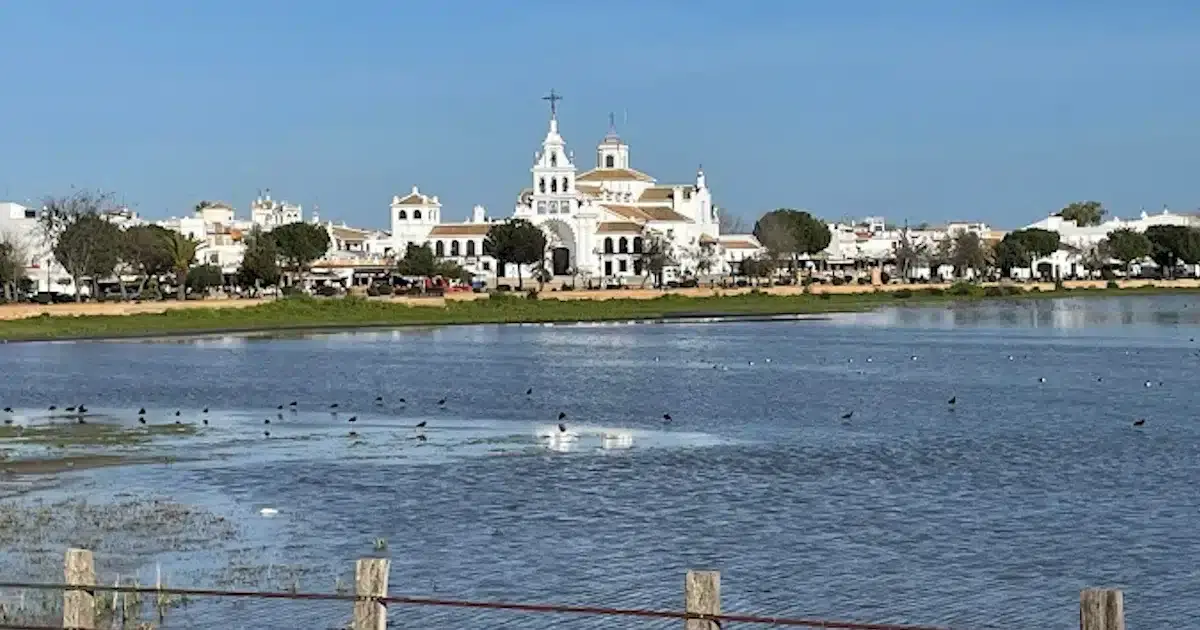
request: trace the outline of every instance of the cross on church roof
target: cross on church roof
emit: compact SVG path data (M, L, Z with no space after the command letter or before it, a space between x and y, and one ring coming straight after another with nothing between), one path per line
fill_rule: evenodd
M555 90L551 88L549 95L541 98L544 100L549 101L551 110L552 117L556 117L557 109L557 102L564 99L561 95L557 94Z

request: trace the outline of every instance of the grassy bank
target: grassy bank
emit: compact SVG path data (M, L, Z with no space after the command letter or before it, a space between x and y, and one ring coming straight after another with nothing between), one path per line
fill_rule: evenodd
M682 297L668 294L655 299L541 300L512 296L493 296L490 300L450 301L438 306L423 306L362 299L315 299L293 298L242 309L200 308L149 314L59 317L44 316L0 322L0 340L11 341L131 337L197 333L461 324L594 321L712 316L804 314L865 311L885 306L931 304L968 300L1124 295L1171 293L1194 293L1195 289L1099 289L1028 292L1016 287L986 287L958 285L944 289L841 294L773 295L759 292L713 297Z

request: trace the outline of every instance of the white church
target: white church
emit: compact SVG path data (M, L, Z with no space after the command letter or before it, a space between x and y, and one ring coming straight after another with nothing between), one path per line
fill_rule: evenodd
M660 184L653 177L632 167L629 147L617 133L610 116L610 130L597 147L595 167L581 172L558 129L557 102L561 97L551 91L549 128L531 167L531 186L520 191L513 216L540 226L546 234L549 247L545 268L558 278L577 276L627 281L644 275L640 258L649 239L656 238L668 244L673 264L666 277L727 273L730 264L755 253L761 248L752 235L720 235L719 214L701 169L690 184ZM482 207L476 206L468 222L442 223L439 197L427 195L414 186L408 195L394 197L391 206L391 248L396 255L402 255L409 243L428 244L438 256L452 259L476 275L491 278L514 278L517 270L499 268L496 261L483 253L483 242L492 224ZM526 278L532 270L522 269Z

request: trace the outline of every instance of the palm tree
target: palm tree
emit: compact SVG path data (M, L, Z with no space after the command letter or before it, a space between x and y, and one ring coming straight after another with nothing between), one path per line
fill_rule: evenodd
M176 276L177 290L177 298L182 301L186 299L186 281L188 272L195 259L197 250L201 244L196 240L189 238L178 232L172 231L166 231L163 235L163 244L164 250L171 262L171 267Z

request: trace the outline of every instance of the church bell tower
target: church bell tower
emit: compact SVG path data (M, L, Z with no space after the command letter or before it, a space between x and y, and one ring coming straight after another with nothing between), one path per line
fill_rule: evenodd
M575 181L576 169L573 163L573 156L567 152L565 142L558 132L557 103L563 98L552 89L549 95L542 98L550 103L550 117L548 133L543 141L541 149L535 156L535 162L531 170L533 177L533 189L532 204L536 215L569 214L575 210Z

